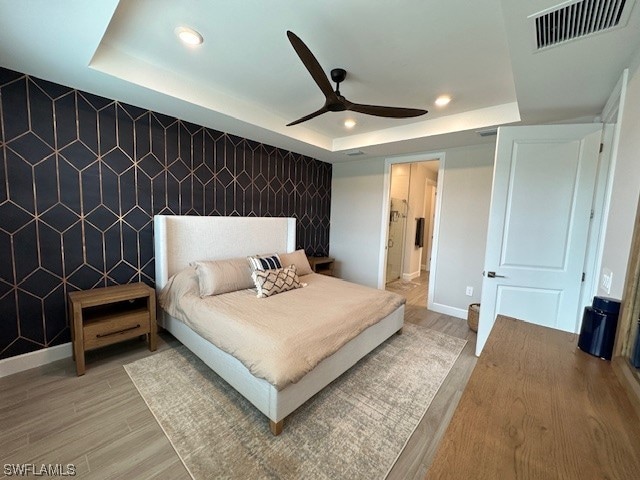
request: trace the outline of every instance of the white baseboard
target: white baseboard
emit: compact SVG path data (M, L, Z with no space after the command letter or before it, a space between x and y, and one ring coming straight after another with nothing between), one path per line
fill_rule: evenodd
M67 343L31 352L0 360L0 378L43 365L72 356L72 342Z
M408 281L410 281L414 279L419 277L421 273L420 271L416 271L418 272L407 273L403 273L402 276L403 280Z
M467 320L468 310L432 302L428 302L427 308L435 312L444 314L463 319Z

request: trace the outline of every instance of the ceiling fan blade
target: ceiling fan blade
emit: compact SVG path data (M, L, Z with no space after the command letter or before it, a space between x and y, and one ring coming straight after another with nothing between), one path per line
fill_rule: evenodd
M365 114L383 117L398 118L406 118L419 116L428 113L427 110L411 108L392 107L371 105L357 104L346 101L345 104L347 110L353 111Z
M286 125L287 126L292 126L304 122L329 111L325 105L320 109L297 120Z
M317 60L309 49L300 38L291 31L287 31L287 35L291 44L301 60L318 86L327 99L333 99L336 95L325 73Z

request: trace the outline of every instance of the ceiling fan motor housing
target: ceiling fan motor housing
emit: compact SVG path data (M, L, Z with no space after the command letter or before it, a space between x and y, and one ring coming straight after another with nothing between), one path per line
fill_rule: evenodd
M336 68L331 70L331 77L334 83L340 83L345 80L346 76L346 70L341 68Z

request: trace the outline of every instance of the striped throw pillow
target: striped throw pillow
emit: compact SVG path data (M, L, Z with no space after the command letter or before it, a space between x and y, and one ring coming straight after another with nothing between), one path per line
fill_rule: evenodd
M257 291L257 298L264 298L280 293L299 288L303 286L300 282L299 278L296 273L296 267L293 265L289 267L272 270L255 270L252 275Z
M282 268L282 264L278 255L279 254L272 254L268 255L261 255L251 256L247 257L248 260L251 266L252 271L263 271L273 269L277 269Z

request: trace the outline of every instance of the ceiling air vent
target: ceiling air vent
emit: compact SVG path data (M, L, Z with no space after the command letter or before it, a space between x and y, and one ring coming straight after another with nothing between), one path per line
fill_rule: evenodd
M480 130L476 131L477 134L482 137L486 137L493 136L497 135L497 128L490 128L488 129Z
M550 11L535 17L537 41L537 49L541 49L571 40L611 29L615 27L624 25L635 0L579 0L561 8Z
M357 156L364 155L364 152L356 149L357 150L353 150L347 151L344 153L348 156Z

